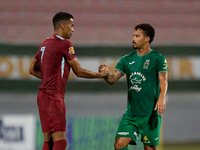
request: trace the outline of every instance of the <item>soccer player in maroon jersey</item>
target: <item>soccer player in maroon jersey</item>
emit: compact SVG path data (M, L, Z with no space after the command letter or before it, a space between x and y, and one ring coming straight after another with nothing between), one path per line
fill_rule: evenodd
M77 58L72 44L69 40L74 30L73 16L71 14L63 12L58 12L53 18L54 34L49 37L41 43L40 47L31 64L29 70L30 74L38 78L42 79L42 83L40 84L38 93L37 100L42 128L44 135L44 141L43 150L51 150L49 149L58 150L65 150L67 145L66 136L66 110L64 100L65 88L70 72L71 67L73 71L78 77L89 78L102 78L108 76L108 72L106 71L99 73L90 71L81 67Z

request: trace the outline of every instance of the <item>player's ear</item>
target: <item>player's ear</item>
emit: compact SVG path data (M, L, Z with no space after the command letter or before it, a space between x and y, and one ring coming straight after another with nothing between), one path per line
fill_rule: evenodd
M149 42L150 42L150 38L151 37L147 36L145 38L146 43Z
M65 28L65 24L61 24L61 29L64 30Z

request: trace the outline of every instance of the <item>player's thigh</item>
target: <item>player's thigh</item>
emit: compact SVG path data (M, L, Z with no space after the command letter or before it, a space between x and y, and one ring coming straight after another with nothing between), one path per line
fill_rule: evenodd
M137 143L137 138L138 130L135 124L134 123L134 119L128 115L123 115L123 116L118 126L117 132L116 134L116 138L118 137L131 138L134 142L132 143Z
M161 124L161 117L159 116L152 116L150 117L146 117L144 121L143 128L140 132L141 132L141 140L144 144L145 145L149 145L153 146L155 145L159 145L159 138L160 138L159 136Z
M63 131L66 131L66 109L65 104L63 100L58 100L52 99L47 96L41 92L38 95L38 103L40 118L43 132L45 133L46 132Z
M58 100L51 100L51 103L50 104L51 108L49 112L50 112L51 116L50 119L51 117L52 122L49 122L49 123L51 127L51 131L53 132L62 131L66 131L66 110L64 101Z

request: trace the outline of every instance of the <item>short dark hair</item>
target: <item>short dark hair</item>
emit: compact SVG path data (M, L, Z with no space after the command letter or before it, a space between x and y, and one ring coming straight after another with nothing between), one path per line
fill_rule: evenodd
M71 14L64 12L57 12L59 13L55 14L55 17L54 15L52 22L53 20L53 25L55 30L57 27L56 27L60 21L65 20L70 20L71 18L74 19L74 18Z
M140 23L142 24L138 24L135 28L135 30L141 29L142 30L143 30L144 34L147 34L145 35L150 37L150 39L149 43L151 43L153 41L155 34L155 30L152 26L147 23Z

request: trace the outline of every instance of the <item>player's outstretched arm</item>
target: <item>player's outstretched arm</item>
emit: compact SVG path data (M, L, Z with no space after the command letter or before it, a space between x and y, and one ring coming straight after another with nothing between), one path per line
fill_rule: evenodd
M159 114L163 114L165 112L166 106L165 97L167 92L168 84L168 78L167 80L168 73L166 72L161 72L159 73L160 89L160 93L159 98L156 105L154 110L157 110Z
M105 76L104 80L111 85L115 83L122 77L122 73L120 71L116 70L111 74L109 74L106 78Z
M73 72L75 73L77 77L90 78L103 78L109 75L109 72L108 71L104 71L100 72L101 73L91 71L83 68L81 67L79 62L77 58L75 58L71 60L68 60L68 62L72 68Z
M34 76L40 79L42 79L41 73L39 65L39 61L34 58L29 68L29 73Z
M111 85L117 82L123 75L120 71L116 70L111 74L111 72L108 76L104 77L104 80ZM108 71L109 73L109 70L106 64L102 64L101 66L100 64L99 71L99 72L104 71Z

